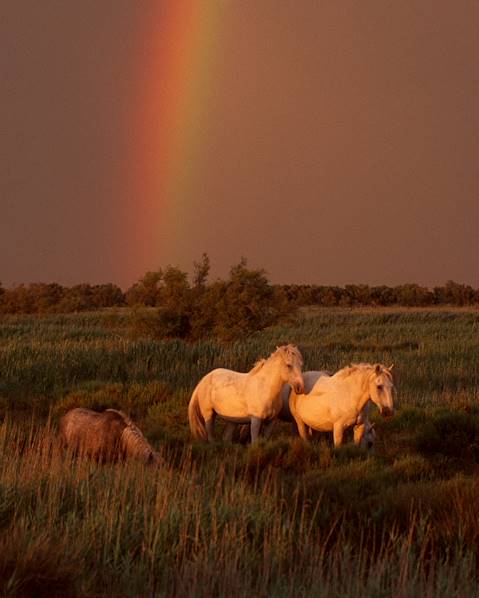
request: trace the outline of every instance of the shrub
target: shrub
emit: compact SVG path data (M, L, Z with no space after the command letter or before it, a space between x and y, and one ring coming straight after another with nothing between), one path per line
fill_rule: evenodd
M416 441L416 446L419 451L425 455L440 454L445 456L466 459L475 459L479 458L479 422L478 418L462 412L443 412L433 418L425 425L417 436Z
M222 340L231 340L244 337L263 329L277 322L281 314L274 290L267 280L264 270L247 269L246 260L242 259L239 264L233 267L230 272L230 276L216 310L217 315L215 325L215 332Z

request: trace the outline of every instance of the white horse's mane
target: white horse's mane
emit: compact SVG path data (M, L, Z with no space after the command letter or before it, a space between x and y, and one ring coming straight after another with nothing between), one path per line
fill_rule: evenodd
M345 378L357 372L370 372L375 371L377 365L380 365L381 369L381 374L385 375L392 380L392 375L388 368L381 364L374 364L363 362L359 363L354 363L350 365L343 368L336 373L336 376L340 378Z
M294 358L298 359L302 367L303 364L303 359L301 354L299 350L295 345L291 344L287 344L277 347L276 349L267 359L263 358L258 360L250 371L250 373L255 373L259 371L264 365L268 360L279 355L286 360L291 360Z
M265 358L261 358L255 363L253 367L250 371L250 373L255 373L260 370L261 370L267 360Z

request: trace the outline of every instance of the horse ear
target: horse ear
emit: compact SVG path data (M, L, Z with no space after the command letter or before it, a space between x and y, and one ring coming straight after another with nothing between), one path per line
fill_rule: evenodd
M375 367L375 372L378 376L381 373L382 369L382 368L381 364L376 364Z

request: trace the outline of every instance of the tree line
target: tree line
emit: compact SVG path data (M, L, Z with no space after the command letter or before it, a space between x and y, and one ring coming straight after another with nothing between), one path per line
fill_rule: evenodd
M6 289L0 285L0 314L15 314L69 313L114 307L133 307L135 327L149 335L161 337L199 338L211 334L224 339L235 338L272 325L302 306L399 306L470 305L479 303L479 289L452 281L432 289L415 284L406 284L392 287L386 286L353 285L337 286L294 284L290 285L274 285L270 283L264 270L249 268L245 259L232 267L226 280L209 281L210 259L204 253L200 261L194 263L193 274L190 280L186 272L172 266L148 272L126 291L113 284L62 286L56 283L41 283L23 284Z

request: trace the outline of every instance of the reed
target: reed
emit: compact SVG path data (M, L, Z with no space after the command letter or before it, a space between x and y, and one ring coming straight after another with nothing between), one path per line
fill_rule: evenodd
M162 451L163 465L153 471L136 463L96 465L90 461L75 459L59 450L54 430L33 423L26 427L6 421L1 428L1 520L0 581L2 589L13 594L62 595L106 594L123 595L225 595L232 591L240 595L347 595L472 595L477 582L479 481L463 476L445 479L425 473L412 483L405 464L382 468L373 458L334 462L320 471L311 457L304 476L292 476L293 470L258 462L258 448L196 451L189 446Z
M454 596L477 595L479 544L479 479L477 475L477 431L479 427L479 314L471 311L337 310L306 311L290 325L268 329L241 342L223 345L211 340L190 344L179 341L156 342L132 335L127 311L61 316L4 318L0 322L0 590L7 595L223 596L234 593L240 596ZM297 342L305 359L305 369L337 369L353 361L395 362L398 413L388 422L375 417L377 436L372 455L348 444L337 451L324 439L309 446L292 437L287 424L278 425L271 440L249 447L219 443L204 446L190 442L186 412L191 390L203 375L218 365L244 371L284 341ZM112 408L127 411L162 458L154 469L135 462L99 464L63 453L58 443L58 421L68 410L79 406L98 409Z

